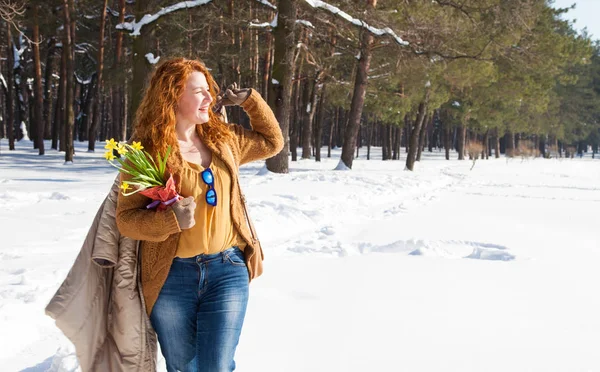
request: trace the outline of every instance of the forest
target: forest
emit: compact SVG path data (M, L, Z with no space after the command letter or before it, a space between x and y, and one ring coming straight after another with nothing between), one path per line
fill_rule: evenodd
M402 160L411 171L423 151L445 150L445 158L472 159L505 156L573 157L589 151L596 155L600 141L600 46L561 17L569 9L555 9L549 0L330 0L194 0L190 1L122 0L0 0L0 138L8 139L8 148L13 151L15 142L27 136L42 156L47 150L46 139L52 150L64 152L66 162L74 161L74 142L88 142L88 151L94 152L99 140L128 140L147 77L160 60L175 57L199 59L210 69L221 89L232 83L258 90L274 111L287 140L281 153L266 161L269 171L287 174L290 161L331 156L331 148L342 148L340 168L351 168L356 154L380 146L383 160ZM227 108L229 121L249 125L247 117L239 106Z

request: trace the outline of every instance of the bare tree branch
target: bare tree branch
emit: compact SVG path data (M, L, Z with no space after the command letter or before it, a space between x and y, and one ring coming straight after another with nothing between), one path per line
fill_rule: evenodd
M17 20L25 15L26 10L25 3L21 2L14 1L8 0L0 0L0 18L8 23L13 26L13 28L31 44L35 44L30 38L21 31L19 26ZM41 43L42 40L37 44Z

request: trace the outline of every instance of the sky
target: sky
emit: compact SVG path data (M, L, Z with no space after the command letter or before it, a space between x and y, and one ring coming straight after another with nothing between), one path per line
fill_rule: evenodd
M567 15L567 19L576 19L575 28L580 30L587 26L588 31L593 37L593 39L600 39L600 22L598 22L598 16L600 13L600 0L555 0L554 7L568 7L575 3L576 5L576 9L570 11Z

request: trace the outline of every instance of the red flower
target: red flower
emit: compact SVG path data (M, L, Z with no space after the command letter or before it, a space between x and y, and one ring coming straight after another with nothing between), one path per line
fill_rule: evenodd
M175 183L171 174L167 181L165 186L157 186L146 189L139 192L143 195L148 197L154 201L145 208L151 209L155 207L159 210L165 210L170 205L183 198L176 192Z

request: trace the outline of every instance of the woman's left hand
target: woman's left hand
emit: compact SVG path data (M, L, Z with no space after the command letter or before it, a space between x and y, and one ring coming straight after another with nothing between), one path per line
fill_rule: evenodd
M238 88L237 83L233 83L226 90L217 97L217 105L222 106L240 105L247 99L251 92L251 89L245 88Z

